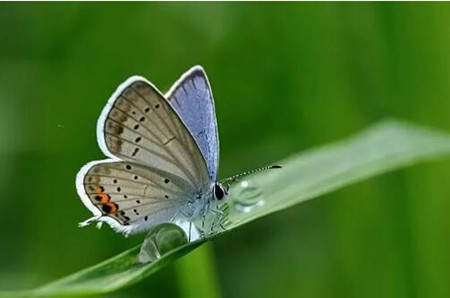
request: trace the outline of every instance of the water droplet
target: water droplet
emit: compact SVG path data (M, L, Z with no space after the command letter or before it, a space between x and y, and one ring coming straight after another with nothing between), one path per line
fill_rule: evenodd
M149 232L144 241L141 247L138 257L138 261L141 263L146 263L154 261L160 258L165 254L178 247L188 242L188 240L184 230L177 225L168 223L166 224L162 224L154 228Z
M257 183L244 180L239 183L235 188L233 197L234 197L233 203L236 209L241 212L248 212L252 211L255 207L262 206L266 203L264 201L262 198L262 193L261 189Z

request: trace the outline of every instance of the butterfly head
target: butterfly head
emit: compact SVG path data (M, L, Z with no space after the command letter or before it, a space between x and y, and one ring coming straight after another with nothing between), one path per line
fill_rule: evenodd
M218 202L221 202L228 197L228 193L229 187L225 187L221 184L219 183L215 183L213 186L212 192L214 200Z

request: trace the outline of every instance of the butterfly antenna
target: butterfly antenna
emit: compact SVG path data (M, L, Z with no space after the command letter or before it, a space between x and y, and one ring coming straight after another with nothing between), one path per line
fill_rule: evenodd
M278 169L283 167L279 165L270 165L272 166L267 166L260 168L255 169L238 174L224 179L219 182L222 184L224 184L230 182L235 182L239 180L241 178L258 172L267 170L272 169Z

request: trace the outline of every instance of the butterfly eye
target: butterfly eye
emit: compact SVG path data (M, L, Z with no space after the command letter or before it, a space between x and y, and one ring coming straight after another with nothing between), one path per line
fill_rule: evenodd
M225 193L224 191L220 185L216 184L214 187L214 195L217 200L221 200L225 197Z

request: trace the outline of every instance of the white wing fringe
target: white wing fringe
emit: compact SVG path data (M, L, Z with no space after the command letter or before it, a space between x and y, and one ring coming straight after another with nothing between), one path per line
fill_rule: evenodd
M84 221L79 223L78 226L81 227L85 227L89 225L95 221L97 221L99 220L101 216L94 216ZM100 228L102 223L103 222L98 222L97 224L97 228Z
M111 226L115 231L121 233L126 237L127 237L131 234L133 234L134 228L134 226L123 226L118 223L114 220L110 218L100 215L96 215L84 221L79 223L78 226L83 228L93 223L93 222L97 222L95 226L99 229L101 228L103 223L105 222Z
M96 215L84 221L79 223L78 226L82 228L87 226L97 221L96 226L99 230L100 229L104 221L106 222L116 231L123 234L126 238L133 233L133 226L123 226L117 223L113 220L106 217L102 217L101 215ZM187 221L182 221L178 220L178 221L173 222L182 228L185 232L188 237L190 232L190 240L192 241L196 240L200 238L200 234L199 230L194 226L196 225L191 224ZM145 231L144 229L139 232Z

